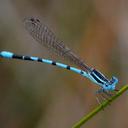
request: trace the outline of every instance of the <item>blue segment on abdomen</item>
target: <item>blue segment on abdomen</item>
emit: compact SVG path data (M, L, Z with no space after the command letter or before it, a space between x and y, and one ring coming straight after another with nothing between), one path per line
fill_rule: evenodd
M15 55L11 52L5 51L1 51L0 54L1 57L6 58L13 58L13 55Z
M42 59L42 62L49 64L52 64L53 61L45 59Z
M56 62L56 65L63 68L67 68L67 65L60 63Z
M38 57L31 57L33 56L29 57L34 61L37 61L38 59Z

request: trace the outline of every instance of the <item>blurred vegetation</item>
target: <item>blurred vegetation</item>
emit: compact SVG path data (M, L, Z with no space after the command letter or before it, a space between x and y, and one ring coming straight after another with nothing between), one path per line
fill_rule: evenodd
M128 68L128 61L126 58L128 54L128 45L127 40L128 36L128 18L127 14L128 10L128 5L127 1L122 1L110 0L106 1L82 0L15 0L6 0L4 1L0 1L0 43L1 50L8 50L16 53L30 55L39 56L45 58L50 58L67 63L64 59L57 58L50 53L44 48L34 41L31 37L25 30L22 22L25 17L35 16L38 17L54 31L59 38L63 40L66 44L83 58L87 64L98 69L103 72L110 78L113 74L119 78L119 85L123 85L127 82ZM94 93L97 88L95 85L88 80L74 73L44 64L40 64L14 60L6 60L0 58L0 109L0 128L71 128L75 122L97 105ZM92 127L99 128L105 127L114 128L112 127L121 128L127 128L128 124L126 116L128 111L128 101L125 94L119 100L93 118L92 120L85 125L85 127L94 128Z

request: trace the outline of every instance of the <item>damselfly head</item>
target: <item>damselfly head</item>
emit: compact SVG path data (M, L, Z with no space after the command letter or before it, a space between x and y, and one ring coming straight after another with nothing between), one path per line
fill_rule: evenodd
M116 90L116 86L118 82L118 79L117 78L113 76L110 80L110 81L106 83L103 87L105 90L111 91L115 91Z
M117 90L115 89L118 82L118 78L113 76L111 80L110 81L111 85L113 88L113 90Z
M117 78L113 76L110 81L111 83L116 85L118 83L118 79Z

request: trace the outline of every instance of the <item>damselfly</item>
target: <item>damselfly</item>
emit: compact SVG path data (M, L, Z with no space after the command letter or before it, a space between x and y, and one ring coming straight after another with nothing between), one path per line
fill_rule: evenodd
M11 59L18 59L30 61L34 61L44 63L50 64L56 66L70 70L79 74L89 79L96 84L100 86L100 89L98 90L99 94L101 92L109 92L116 91L116 84L118 83L118 79L117 78L113 76L110 80L105 77L102 73L95 69L88 66L70 49L61 41L59 40L58 39L52 31L45 25L41 23L39 19L33 18L28 18L24 20L25 27L26 29L34 39L45 47L51 50L58 55L59 55L67 59L78 66L80 69L73 67L70 66L62 63L56 62L52 60L45 59L37 57L30 56L20 55L7 51L1 51L0 53L0 57Z

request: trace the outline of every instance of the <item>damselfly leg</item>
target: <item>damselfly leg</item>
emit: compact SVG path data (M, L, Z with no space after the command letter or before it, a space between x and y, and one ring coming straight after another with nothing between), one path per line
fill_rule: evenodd
M116 89L113 91L104 90L102 87L101 89L97 90L96 93L96 99L99 105L100 104L102 107L102 102L106 100L108 100L109 101L111 97L115 95L118 90ZM109 104L110 106L110 103Z

